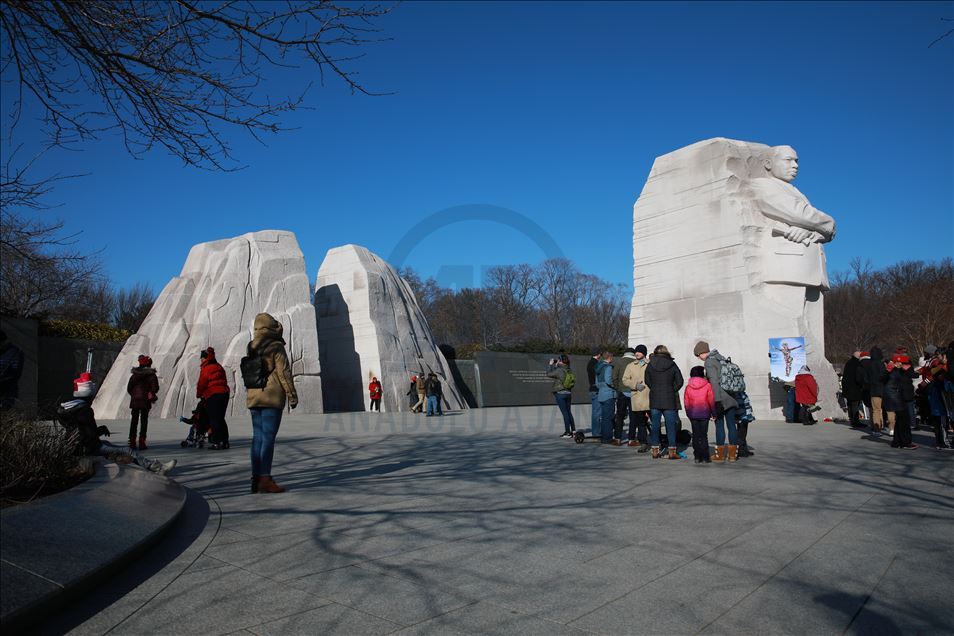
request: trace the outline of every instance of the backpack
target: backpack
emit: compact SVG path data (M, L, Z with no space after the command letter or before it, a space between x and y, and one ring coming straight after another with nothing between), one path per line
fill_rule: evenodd
M724 358L720 361L721 366L719 381L720 386L722 390L731 393L737 393L745 391L745 386L744 375L740 367L736 364L732 362L731 358Z
M260 354L252 352L250 347L247 355L240 360L240 369L244 385L246 389L261 389L265 388L270 373L267 368L264 359Z
M562 384L564 389L571 390L575 385L576 379L575 375L568 369L567 369L564 376Z

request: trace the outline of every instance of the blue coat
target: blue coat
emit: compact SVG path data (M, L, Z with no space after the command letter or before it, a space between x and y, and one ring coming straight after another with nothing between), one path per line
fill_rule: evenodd
M613 387L612 376L613 368L611 364L601 360L596 364L596 375L598 394L597 398L600 403L617 397L617 392Z

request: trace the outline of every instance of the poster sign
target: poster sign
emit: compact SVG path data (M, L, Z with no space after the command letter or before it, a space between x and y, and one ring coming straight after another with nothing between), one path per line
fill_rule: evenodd
M785 338L769 338L770 372L770 378L787 382L793 381L799 369L806 363L805 337L787 337Z

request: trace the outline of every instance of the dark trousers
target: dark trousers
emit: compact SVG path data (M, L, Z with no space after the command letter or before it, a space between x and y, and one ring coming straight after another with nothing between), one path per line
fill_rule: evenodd
M614 424L613 422L614 416L615 399L611 398L599 403L601 414L601 440L608 443L612 440Z
M648 435L649 411L630 411L630 421L628 435L630 441L636 440L644 445L648 445Z
M129 433L129 438L132 439L137 436L137 427L139 431L139 436L144 438L147 436L149 408L139 409L141 408L131 408L131 419Z
M936 446L943 447L947 446L945 438L946 419L944 416L936 415L931 415L931 421L933 426L936 439Z
M692 431L692 442L694 457L701 460L709 460L709 452L708 431L709 419L690 419Z
M225 419L225 414L228 406L229 394L225 393L220 393L211 396L205 400L206 411L208 418L209 425L212 429L211 442L220 444L229 442L229 432L227 423Z
M572 414L571 405L572 394L569 392L564 393L560 392L555 392L555 397L557 405L563 417L565 430L565 433L571 433L575 431L575 422Z
M893 440L891 446L899 448L904 447L911 446L913 442L910 417L906 408L895 413L895 427Z
M613 438L618 439L622 439L623 424L628 418L630 421L630 429L632 429L632 423L631 398L621 394L616 398L614 426L613 429Z
M749 450L747 443L747 435L749 424L748 422L743 423L738 421L737 426L737 436L739 448L743 456L748 456Z
M380 408L381 398L375 398L370 400L370 411L376 411L380 412Z
M848 410L850 425L854 427L861 427L860 414L862 404L862 400L848 400Z
M814 424L817 423L809 409L811 405L807 405L798 403L797 405L801 418L801 422L804 424Z

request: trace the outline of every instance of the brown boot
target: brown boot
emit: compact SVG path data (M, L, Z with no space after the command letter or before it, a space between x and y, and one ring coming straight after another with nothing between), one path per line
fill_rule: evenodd
M138 446L139 450L147 450L146 437L144 436L140 436L138 442Z
M271 476L266 476L259 477L259 483L258 487L260 493L281 493L285 492L285 489L276 483Z
M260 478L257 476L251 476L251 493L255 494L259 492L259 484Z
M727 445L727 458L729 462L737 462L738 445Z
M723 448L718 445L714 447L714 452L711 457L711 461L716 462L722 462L725 460L725 456L723 454Z
M660 456L660 450L658 446L653 446L651 449L651 455L653 459L658 459Z
M678 455L678 453L676 449L672 447L670 447L668 453L668 459L673 460L675 460L680 459Z

